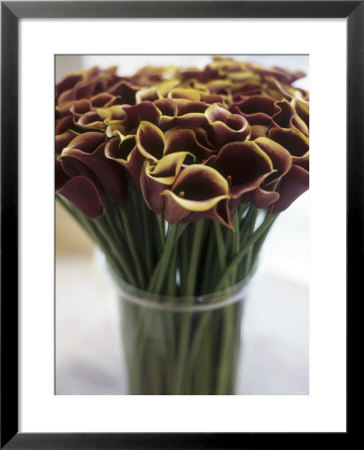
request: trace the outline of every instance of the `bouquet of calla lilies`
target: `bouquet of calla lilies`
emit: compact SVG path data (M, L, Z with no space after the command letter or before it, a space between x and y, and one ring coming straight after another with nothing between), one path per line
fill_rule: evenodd
M195 304L215 305L228 292L245 282L254 270L261 247L276 217L309 187L309 105L307 92L294 86L294 82L306 74L275 67L270 68L229 58L215 57L207 67L182 69L174 66L143 68L132 76L118 76L115 67L104 70L97 68L69 75L56 86L56 196L92 238L104 254L113 277L125 290L141 296L146 307L127 302L123 304L124 337L129 343L126 350L131 382L130 393L153 394L233 394L242 308L238 303L202 313L191 312Z

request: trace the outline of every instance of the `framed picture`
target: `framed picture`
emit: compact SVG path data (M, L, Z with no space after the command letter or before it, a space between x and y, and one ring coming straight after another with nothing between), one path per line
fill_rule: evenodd
M309 191L305 190L279 217L269 233L254 273L239 274L238 279L251 277L244 290L248 298L241 313L228 327L235 330L230 336L244 334L243 341L236 353L242 355L235 371L231 366L225 384L216 374L221 366L212 355L223 354L223 334L219 337L218 329L225 330L225 325L218 326L222 306L213 313L203 310L190 312L195 331L191 335L187 353L198 354L210 348L210 357L205 360L185 362L185 382L174 382L179 352L173 342L180 342L178 329L183 312L174 306L171 311L149 311L159 322L170 325L161 335L171 356L162 358L160 373L156 364L148 370L147 354L154 361L159 359L155 353L165 352L154 342L159 339L144 321L140 340L143 350L137 349L133 336L118 331L122 326L119 315L130 324L136 320L133 313L143 309L138 293L138 305L123 305L124 295L117 296L121 302L105 296L105 287L109 286L107 269L104 284L97 272L98 252L92 257L93 243L80 231L57 193L56 224L56 368L55 382L57 395L105 394L112 395L128 394L179 395L223 395L227 393L258 395L288 394L305 395L309 394L308 335L308 309ZM235 131L220 123L210 127L206 119L212 110L224 111L227 119L243 123L242 110L254 133L271 129L269 113L275 114L281 104L274 106L273 91L265 93L275 72L264 68L266 81L256 82L261 65L283 67L294 72L296 95L306 92L309 85L309 55L304 55L184 55L55 55L55 67L58 95L56 141L61 143L58 160L63 170L69 170L73 160L66 148L73 147L72 143L65 145L64 138L77 136L102 138L103 133L97 130L109 125L100 121L80 124L91 115L90 111L75 119L74 130L65 133L62 128L67 120L70 92L61 93L71 67L88 71L93 67L118 66L118 75L100 72L95 77L110 77L106 94L96 94L94 101L107 101L106 111L119 113L124 101L133 103L132 109L125 107L129 117L133 110L144 109L138 113L141 120L153 125L155 121L148 111L158 112L164 108L163 119L157 120L166 139L165 158L185 158L178 150L186 146L199 164L208 159L215 150L226 152L242 148L240 139L245 142L244 132ZM214 280L220 276L213 253L216 232L224 237L226 247L234 233L227 223L213 231L218 225L209 218L203 222L202 242L196 264L204 267L198 270L194 287L201 297L199 306L208 300L203 296L214 291ZM161 237L153 231L156 217L161 213L159 193L154 203L140 217L139 235L148 237L134 240L143 279L152 279L160 257L160 248L151 244ZM192 276L177 256L178 271L183 273L176 282L164 287L164 294L175 296L186 291L188 281ZM165 90L157 100L155 88L139 90L135 104L129 77L134 73L134 85L161 78L156 84ZM198 323L206 314L212 315L204 329L216 338L215 345L197 344L198 330L205 335ZM186 250L193 244L194 224L189 224L178 240ZM303 147L296 163L307 162L307 143L305 126L301 133L293 132ZM190 107L189 112L172 120L164 106ZM127 127L131 136L137 124L132 119L127 126L122 118L112 122L112 127ZM120 169L119 164L135 179L131 163L120 161L108 168ZM129 207L129 193L125 210L133 226L137 226L138 219ZM218 125L229 134L218 141L212 130ZM128 371L125 359L135 360L138 353L140 361ZM197 100L168 98L175 95L194 96ZM258 145L276 141L257 138L253 141ZM197 168L190 155L185 166ZM170 382L157 383L162 372ZM175 77L179 78L184 91L177 90ZM190 141L197 129L200 141ZM79 327L72 328L75 317L79 318ZM70 185L60 182L62 193ZM188 72L182 68L193 66L197 69ZM201 142L208 132L210 142ZM135 322L129 329L134 330L140 326ZM239 228L239 235L243 236L243 222ZM87 102L76 100L75 107ZM263 113L253 112L252 104ZM127 266L134 267L134 262L130 259ZM127 249L133 236L124 244ZM148 376L144 378L138 375L146 372ZM251 217L243 213L244 221ZM276 117L280 125L287 125ZM192 235L186 239L187 229ZM269 295L263 293L270 286ZM129 79L121 78L125 72ZM138 186L138 176L133 186ZM269 323L262 323L269 316ZM124 274L123 279L133 274Z
M327 439L327 433L335 433L337 439L347 440L346 303L362 270L362 247L363 157L360 151L363 141L363 3L342 1L232 2L149 1L77 2L8 2L2 2L1 175L1 448L251 448L275 442L292 446L295 439ZM155 274L150 263L150 292L164 296L161 305L156 297L156 312L138 315L138 326L147 320L149 330L164 329L178 339L177 365L187 353L197 365L187 388L179 371L170 373L170 364L159 365L158 335L145 334L140 369L130 371L130 396L117 383L86 370L90 360L97 358L101 373L107 367L117 367L116 357L96 324L102 313L90 297L96 285L89 283L90 301L78 301L78 287L88 282L76 257L61 259L56 252L62 236L70 246L83 246L78 234L64 228L56 212L53 187L56 181L57 200L76 217L105 253L111 273L142 287L160 231L162 252ZM227 279L246 280L254 271L255 249L267 230L279 198L284 198L283 182L277 198L275 189L294 165L303 186L308 180L308 122L310 126L310 201L303 204L307 235L295 233L302 223L289 222L283 240L293 255L270 260L288 275L305 273L308 289L304 288L302 308L289 300L297 294L284 283L263 302L266 316L260 326L291 329L290 345L286 348L274 333L267 338L277 357L250 372L253 387L234 390L230 375L235 365L223 351L229 338L234 345L235 318L241 313L236 293L227 292ZM111 165L112 176L126 170L133 181L130 157L139 168L136 179L149 210L139 212L154 233L144 240L153 244L138 264L137 224L127 222L122 209L113 209L99 193L107 191L111 178L98 175L94 182L88 165L72 153L73 140L86 137L95 138ZM215 330L208 345L214 358L208 361L206 345L188 347L188 342L197 342L205 305L200 302L213 272L198 266L198 245L205 256L209 247L202 238L211 231L203 220L215 219L214 237L230 229L246 230L254 213L257 224L241 249L234 240L223 250L216 244L219 258L237 247L233 260L242 266L226 265L216 290L233 310L218 316L216 298L208 301L207 328ZM255 153L254 170L263 170L244 191L222 163L226 147ZM154 222L148 211L159 213L159 203L148 195L146 187L161 179L153 175L164 157L173 161L174 177L180 169L184 182L174 179L163 193L166 222ZM97 221L101 211L109 211L134 247L120 244L119 253L131 255L126 264L114 264L108 239L118 237L110 222ZM123 316L130 328L136 312L145 300L123 286ZM190 223L184 246L190 245L188 264L173 259L173 240L183 236L185 222ZM168 153L168 143L187 139L193 129L196 151ZM196 299L197 317L185 305L167 303L171 291ZM57 159L63 170L60 183L54 173L54 109L56 105L56 133L62 143ZM247 225L229 219L237 216L236 198L270 213L262 217L250 207L239 212ZM86 192L96 201L81 205L82 217L73 208L80 192ZM256 118L248 103L251 96L264 105L265 116ZM91 338L79 352L77 338L83 326ZM302 150L290 150L287 135L299 136ZM130 343L125 368L141 348ZM188 189L207 180L195 198ZM87 360L90 343L101 349ZM143 142L143 133L155 144L150 151ZM149 111L135 111L131 109L144 101ZM163 142L163 158L152 152ZM134 141L125 158L121 148ZM201 198L202 193L216 190L216 196ZM224 367L210 365L210 361L226 361ZM254 191L270 198L265 204ZM123 73L105 67L117 64ZM273 253L285 252L279 242ZM159 115L157 127L152 118L156 110ZM273 162L279 150L281 158L275 167ZM129 273L129 264L135 264L135 273ZM176 228L166 226L182 220ZM308 117L308 90L310 94L310 112ZM92 111L84 105L96 103ZM275 304L287 305L275 311ZM225 150L213 155L216 147ZM187 288L182 287L185 272Z

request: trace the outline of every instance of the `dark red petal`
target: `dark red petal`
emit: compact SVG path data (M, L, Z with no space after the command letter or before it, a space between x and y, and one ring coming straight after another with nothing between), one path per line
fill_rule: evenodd
M197 221L201 219L209 219L214 220L227 227L233 229L230 218L229 199L223 199L215 206L213 208L206 211L198 212L192 212L187 216L183 220L183 222L192 222Z
M255 206L262 209L266 208L275 202L279 200L280 194L276 192L264 190L259 187L257 189L253 191L252 200Z
M96 218L104 213L104 207L100 196L94 184L88 179L82 176L77 176L70 179L56 192L68 200L78 208L85 215L92 219Z
M55 187L56 191L63 187L66 182L70 179L70 177L65 171L63 167L62 162L57 159L55 161Z
M115 84L111 87L108 90L109 93L115 96L121 97L121 100L123 104L134 105L136 100L135 99L135 95L138 89L127 82L123 80L121 80L121 81Z
M279 200L275 203L273 205L270 212L273 214L277 214L283 211L289 207L297 198L309 188L309 174L306 170L299 166L293 165L288 173L282 179L278 187L278 191L280 195Z
M98 148L101 143L105 142L106 138L104 134L96 132L85 132L87 133L80 134L70 141L65 150L64 153L65 154L75 149L80 150L86 153L92 153Z
M268 134L269 138L277 142L282 146L288 150L292 156L298 157L302 157L306 155L309 149L309 143L308 138L297 130L293 129L284 129L276 127L269 130Z
M74 127L73 117L71 114L69 115L58 120L57 120L55 128L55 134L58 135L63 133L69 129L75 128Z
M177 102L171 99L164 98L155 101L154 104L157 108L161 111L162 115L172 117L176 116L178 112Z
M127 115L128 123L128 132L130 133L139 126L142 121L146 121L158 126L161 115L160 111L152 102L146 101L133 106L123 105L123 108Z
M57 84L56 85L56 98L57 98L64 92L73 88L78 82L82 80L82 74L78 73L74 74L71 74L65 77L62 81Z
M79 134L72 130L68 130L63 133L55 136L55 152L56 154L60 154L64 148L68 145L71 140L75 138L75 137Z
M138 149L145 158L148 158L153 160L157 160L162 158L164 151L165 144L165 140L163 132L156 126L149 122L144 121L139 124L136 136L136 141Z
M273 168L277 171L272 174L266 179L265 178L265 183L269 182L286 174L290 168L292 164L292 158L290 154L286 149L276 142L272 140L265 137L262 137L255 140L255 142L269 157L273 164Z
M188 152L193 154L196 158L195 162L200 162L205 159L211 154L212 150L200 144L197 140L196 134L194 130L190 129L173 129L166 132L165 153L167 155L169 154L183 151Z
M288 101L284 99L285 100L279 101L278 101L274 104L278 107L278 111L273 115L273 119L277 125L283 128L288 128L291 126L291 122L296 113L293 107Z
M84 152L76 148L72 150L62 153L62 160L65 167L69 164L79 170L87 168L83 173L87 177L94 181L94 184L98 185L94 177L96 177L100 184L103 192L118 204L122 205L125 201L127 194L127 180L125 171L123 167L115 161L107 158L104 153L105 147L105 143L102 143L96 150L91 153ZM74 160L78 161L86 167L83 167L77 164Z
M231 195L234 197L239 197L244 193L252 190L259 186L266 176L272 172L273 167L270 159L265 152L260 149L258 145L250 141L245 143L238 142L226 144L221 150L215 160L211 162L211 165L229 180Z
M274 100L268 97L259 95L253 95L238 103L236 105L242 113L249 115L259 113L263 113L269 116L273 116L276 110L276 108L274 104Z

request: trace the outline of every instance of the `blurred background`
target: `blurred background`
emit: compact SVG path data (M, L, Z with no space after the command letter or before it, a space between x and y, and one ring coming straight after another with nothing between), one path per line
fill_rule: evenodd
M252 281L244 315L243 332L243 353L238 390L238 394L309 394L309 192L306 192L286 211L279 216L263 248L258 270ZM55 382L56 394L64 395L91 394L107 395L125 393L125 384L119 332L119 316L117 303L95 262L93 243L79 226L60 205L56 204L55 232L56 236L56 296L55 300L56 320L56 377ZM55 79L58 83L67 74L96 66L104 68L117 64L119 75L131 75L146 64L163 65L174 64L186 67L203 67L212 59L208 55L57 55L55 59ZM309 55L233 55L236 59L257 62L267 66L279 66L294 70L302 70L308 75L294 84L308 90Z

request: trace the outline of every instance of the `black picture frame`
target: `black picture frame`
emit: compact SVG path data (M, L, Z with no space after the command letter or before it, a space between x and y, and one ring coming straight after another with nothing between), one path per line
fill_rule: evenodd
M363 274L363 223L364 123L363 101L364 97L364 1L199 1L193 2L171 1L167 3L160 1L140 1L88 2L86 9L82 1L57 1L19 2L1 2L1 220L1 448L12 449L110 449L163 448L227 449L272 447L276 442L281 447L296 448L294 442L307 443L313 438L317 446L327 441L327 435L323 433L286 434L282 433L57 433L18 433L18 426L18 269L18 106L18 23L21 18L176 18L347 18L347 26L347 196L347 301L356 291L356 287ZM337 442L347 445L350 429L348 424L347 433L337 433L335 437Z

